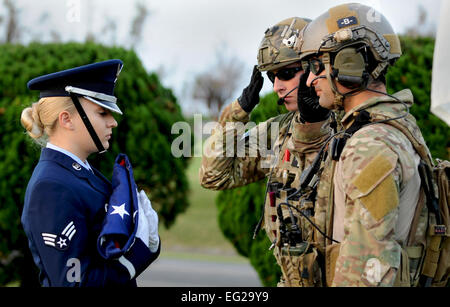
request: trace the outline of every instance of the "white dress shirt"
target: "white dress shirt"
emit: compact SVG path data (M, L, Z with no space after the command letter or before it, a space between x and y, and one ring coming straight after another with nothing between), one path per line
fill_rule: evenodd
M93 171L89 164L87 160L84 162L78 157L72 153L49 142L47 142L46 148L49 148L62 153L68 156L74 160L79 164L89 171L93 173Z

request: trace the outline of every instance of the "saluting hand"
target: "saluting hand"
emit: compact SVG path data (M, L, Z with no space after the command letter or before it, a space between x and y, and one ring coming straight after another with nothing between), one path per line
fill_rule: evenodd
M260 71L258 70L257 65L255 65L253 71L251 78L250 83L243 91L241 97L238 98L238 101L243 110L250 114L253 109L259 102L259 94L263 86L264 80Z

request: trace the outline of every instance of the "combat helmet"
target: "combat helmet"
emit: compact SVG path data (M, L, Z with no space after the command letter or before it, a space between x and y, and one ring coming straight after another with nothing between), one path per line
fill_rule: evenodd
M315 55L323 54L322 62L327 72L327 78L331 84L333 90L337 96L337 102L341 105L344 98L342 94L338 92L334 83L334 79L348 87L358 88L354 91L363 89L367 86L370 77L375 80L384 74L389 66L394 64L397 59L401 56L402 52L399 38L386 18L380 13L371 7L356 3L350 3L333 7L307 25L301 33L302 40L300 50L300 57L303 61Z
M311 21L310 19L295 17L291 17L280 22L265 31L265 35L260 44L257 57L258 63L258 69L261 71L271 71L298 61L300 60L300 51L301 43L300 33L305 26Z

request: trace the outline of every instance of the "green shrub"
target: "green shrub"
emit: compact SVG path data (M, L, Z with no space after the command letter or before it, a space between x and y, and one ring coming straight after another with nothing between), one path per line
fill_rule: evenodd
M430 112L431 96L431 86L434 48L435 38L421 37L417 38L401 37L402 46L404 53L393 67L390 68L387 77L387 87L390 94L406 88L410 88L414 96L415 102L410 111L415 117L430 150L434 158L446 159L450 159L450 130L447 124Z
M273 255L268 249L270 243L263 229L256 239L252 241L253 231L259 219L264 202L265 182L258 182L244 187L220 192L217 197L216 202L219 209L219 224L225 236L233 243L240 254L249 258L252 265L258 273L264 286L276 286L281 273ZM434 42L433 38L415 38L401 37L404 54L394 66L390 68L387 78L388 93L393 93L406 88L411 88L415 98L415 105L411 108L411 112L416 118L426 141L432 153L435 158L449 159L450 137L450 128L430 112L431 77ZM251 114L251 120L257 123L268 119L282 112L284 108L277 106L277 94L271 93L262 98L260 103Z
M154 207L159 213L160 223L168 227L175 221L175 217L188 207L187 197L188 183L185 173L189 159L181 158L174 158L171 153L171 143L178 135L171 135L171 127L175 122L184 120L176 98L170 89L164 88L155 74L146 71L135 52L116 47L107 47L93 43L33 44L27 46L6 44L0 46L0 90L2 94L0 98L0 176L0 198L3 202L0 211L0 284L4 284L12 280L22 280L23 285L31 284L27 278L33 278L32 283L37 275L29 257L27 241L20 223L20 219L26 185L39 158L40 148L31 141L20 124L20 115L22 110L38 99L38 93L29 91L26 86L28 80L41 75L90 63L116 58L121 59L124 63L124 67L120 75L115 92L124 116L115 116L119 126L114 132L110 150L106 154L90 156L90 163L101 170L107 177L111 177L113 163L117 154L121 152L128 154L133 165L137 185L147 191Z

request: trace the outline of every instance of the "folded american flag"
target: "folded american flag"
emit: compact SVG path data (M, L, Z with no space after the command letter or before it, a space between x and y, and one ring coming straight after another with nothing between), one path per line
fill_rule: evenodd
M113 169L112 182L113 191L110 197L109 204L107 204L107 211L105 219L103 223L103 227L98 238L97 245L98 250L101 256L106 259L113 259L120 258L123 254L127 252L134 242L138 223L138 205L137 190L133 175L132 167L128 157L124 154L119 154L116 159Z

